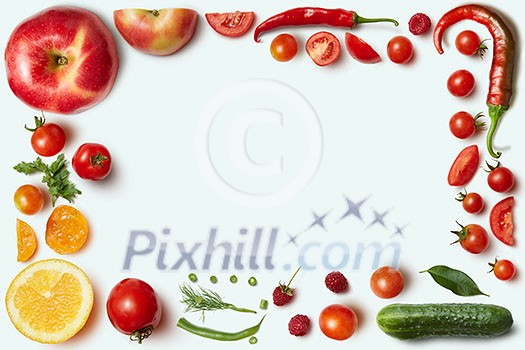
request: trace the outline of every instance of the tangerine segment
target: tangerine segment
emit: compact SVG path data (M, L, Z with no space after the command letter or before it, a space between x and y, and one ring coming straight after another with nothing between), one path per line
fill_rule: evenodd
M25 222L21 220L17 219L16 223L17 243L18 254L17 255L17 261L22 262L26 261L32 257L36 250L37 245L35 232L31 226Z
M41 343L61 343L75 335L85 324L91 312L93 305L93 290L87 275L76 265L61 259L49 259L38 261L29 265L16 276L9 286L5 300L7 311L11 321L18 331L28 338Z
M86 243L88 232L88 225L87 221L81 212L73 207L68 205L60 205L53 210L47 222L46 231L46 242L49 247L59 254L70 254L79 250Z

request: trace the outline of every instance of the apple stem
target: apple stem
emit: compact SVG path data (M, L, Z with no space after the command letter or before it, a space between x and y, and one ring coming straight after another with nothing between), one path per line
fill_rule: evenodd
M61 66L64 66L68 64L68 60L67 57L63 56L60 56L57 61L57 64Z
M151 11L152 13L155 17L159 16L159 14L160 14L158 10L154 9Z

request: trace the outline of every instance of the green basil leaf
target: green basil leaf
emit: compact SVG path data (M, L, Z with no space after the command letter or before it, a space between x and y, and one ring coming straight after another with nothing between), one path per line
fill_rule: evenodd
M468 275L461 271L442 265L436 265L427 270L421 271L420 273L428 272L437 284L451 291L455 294L461 296L469 296L482 295L489 296L489 295L481 291L476 284Z

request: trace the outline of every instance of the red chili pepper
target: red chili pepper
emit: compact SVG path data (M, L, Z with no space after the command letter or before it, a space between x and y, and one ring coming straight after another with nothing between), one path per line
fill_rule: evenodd
M437 23L433 33L434 44L437 50L441 54L444 52L442 46L442 38L446 29L452 25L462 20L466 19L475 21L485 26L493 37L493 56L489 79L489 90L487 98L487 103L491 124L488 131L486 140L488 151L492 157L497 158L501 155L501 152L495 152L493 148L493 137L499 121L504 113L509 108L512 95L512 91L515 49L515 45L512 32L509 26L497 13L486 8L481 5L472 4L457 7L444 14Z
M281 27L288 26L317 25L324 25L336 27L352 28L361 23L382 22L391 22L398 27L398 21L388 18L365 18L360 16L355 12L342 9L330 9L315 7L302 7L300 8L294 8L277 14L264 21L256 27L254 34L255 41L259 42L259 35L264 32Z

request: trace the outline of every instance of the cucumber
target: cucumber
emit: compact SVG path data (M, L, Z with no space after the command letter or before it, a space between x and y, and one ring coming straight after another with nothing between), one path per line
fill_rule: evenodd
M513 319L510 311L503 307L489 304L457 303L445 303L441 304L393 304L386 306L379 311L376 318L377 324L382 331L388 335L401 340L418 339L436 337L491 337L501 335L509 331L513 323Z

